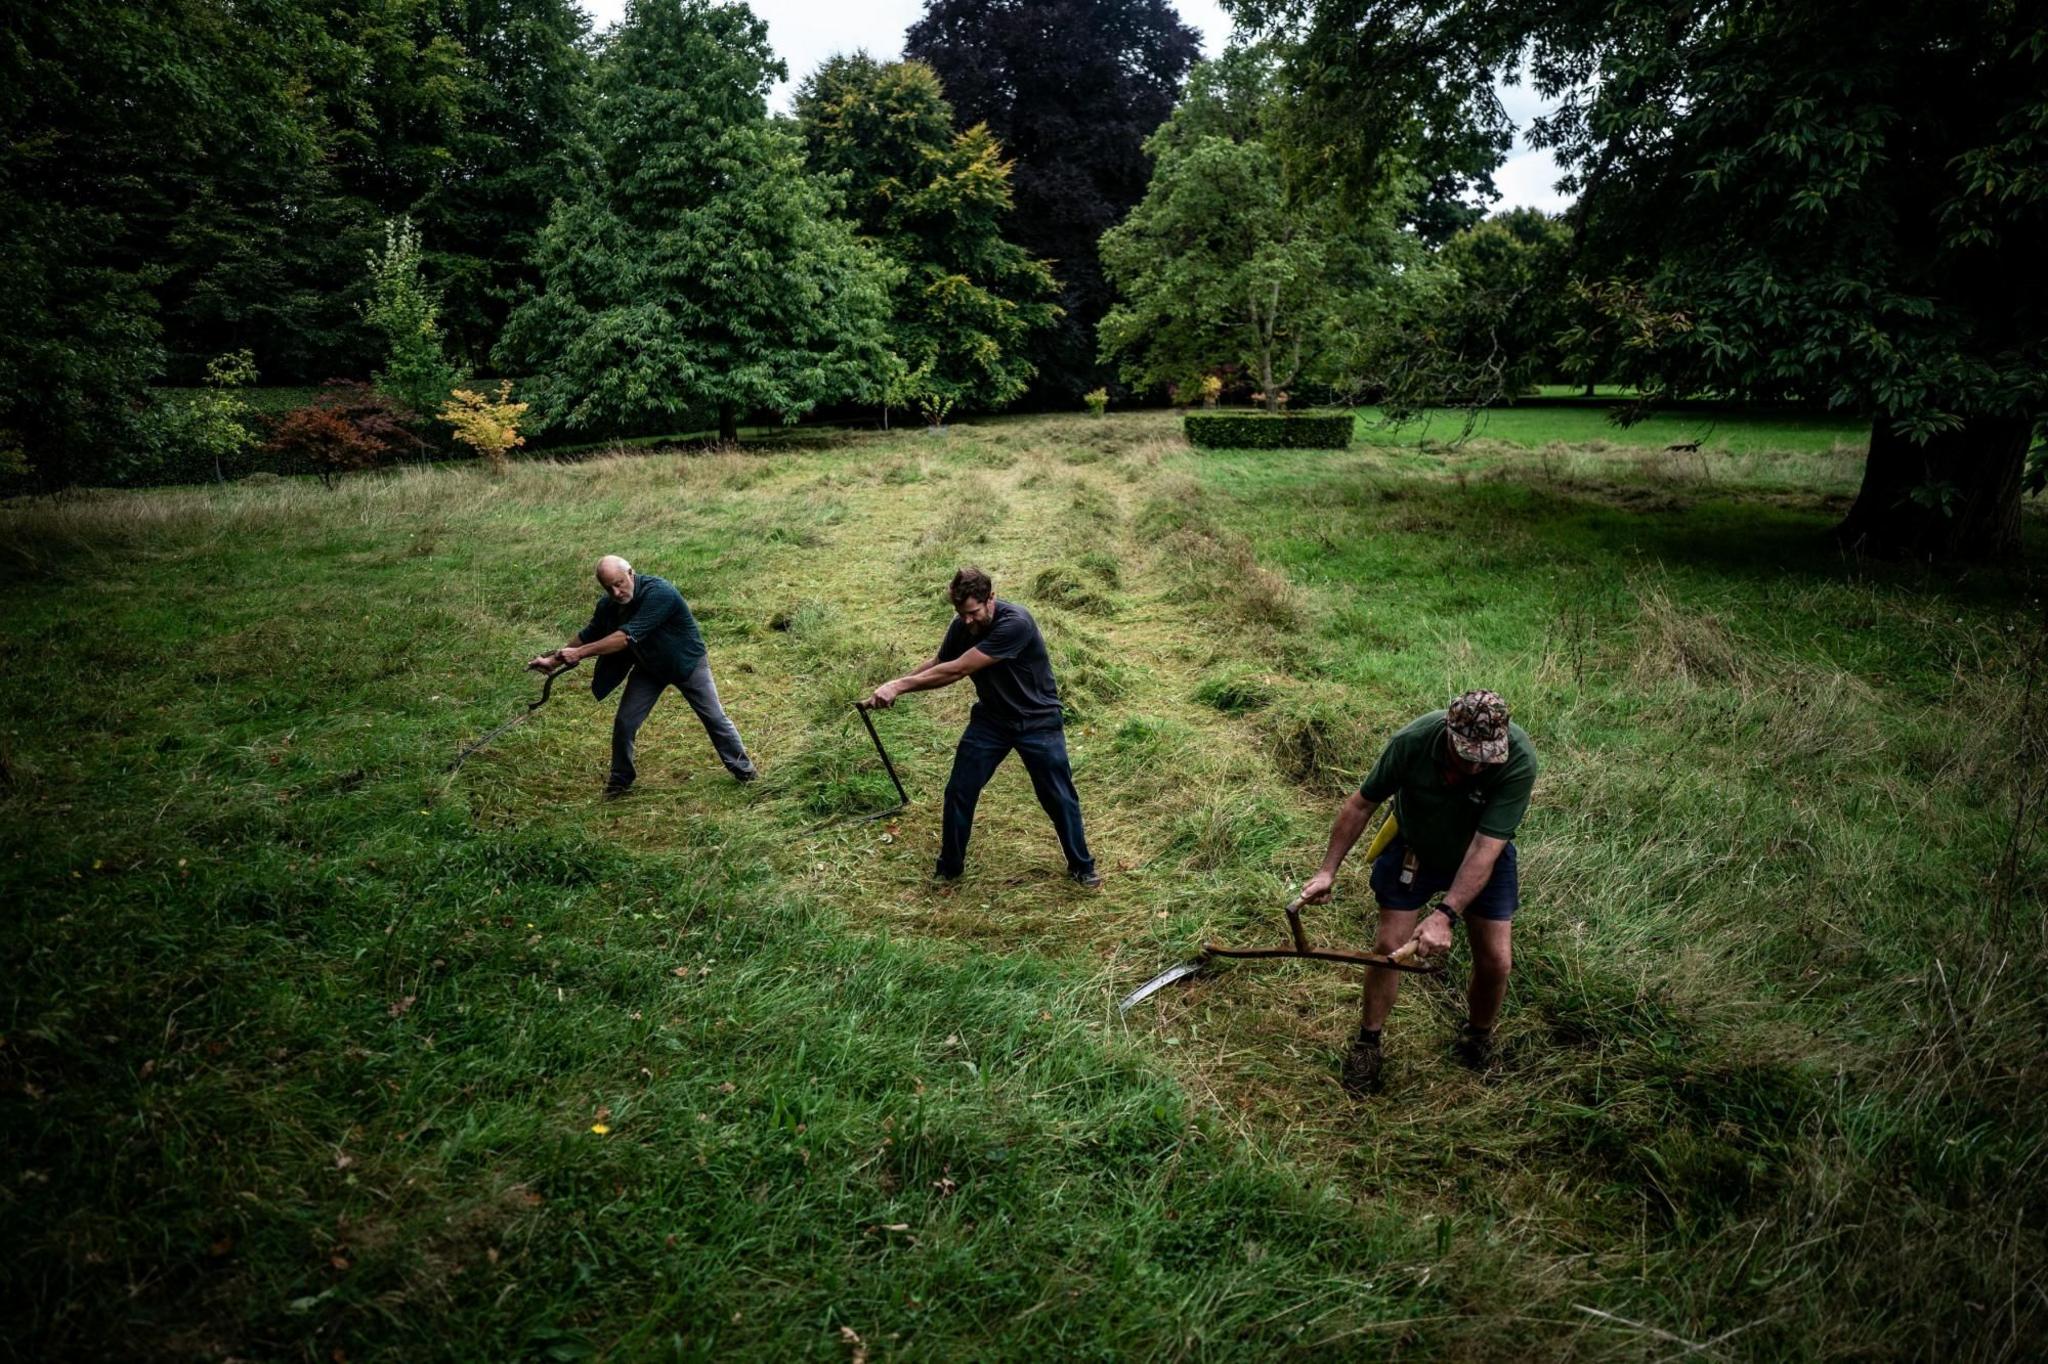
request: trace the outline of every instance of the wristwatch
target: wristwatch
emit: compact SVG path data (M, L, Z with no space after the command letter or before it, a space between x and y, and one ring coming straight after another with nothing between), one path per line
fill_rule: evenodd
M1447 903L1440 901L1434 908L1443 913L1456 925L1462 924L1462 914Z

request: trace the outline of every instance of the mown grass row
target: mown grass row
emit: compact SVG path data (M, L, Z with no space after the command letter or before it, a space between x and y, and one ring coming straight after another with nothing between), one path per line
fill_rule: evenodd
M1839 562L1813 546L1848 472L1837 455L1719 455L1705 477L1647 451L1401 450L1339 457L1186 455L1163 418L999 423L812 451L525 466L500 483L446 469L318 488L201 489L10 512L0 657L17 681L0 736L10 981L1 1049L13 1348L72 1357L627 1358L904 1356L1265 1357L1277 1352L1617 1358L2011 1355L2040 1319L2040 919L2038 638L2023 593ZM1118 1027L1109 1001L1204 937L1275 935L1278 895L1314 863L1331 809L1392 724L1479 682L1505 690L1544 751L1502 1073L1482 1082L1441 1054L1460 1009L1455 984L1408 991L1388 1034L1396 1068L1384 1102L1352 1106L1333 1083L1356 987L1284 965L1194 983ZM928 694L880 718L917 803L893 826L817 826L891 801L849 701L937 643L945 575L974 558L1042 620L1076 713L1070 743L1107 891L1068 892L1042 816L1013 769L989 790L963 886L928 886L938 790L966 697ZM755 788L724 783L680 705L657 711L635 800L600 805L604 716L573 690L449 781L446 758L529 696L516 662L581 621L587 558L617 548L683 583L704 622L726 700L767 771ZM1317 934L1364 932L1356 874Z

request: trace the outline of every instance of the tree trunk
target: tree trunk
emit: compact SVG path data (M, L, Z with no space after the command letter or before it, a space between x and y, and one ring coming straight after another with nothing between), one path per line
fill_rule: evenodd
M738 442L737 415L735 406L731 403L720 403L719 408L719 431L721 443L733 444Z
M1877 556L1957 560L1994 560L2016 556L2020 543L2020 489L2033 424L2024 417L1979 417L1918 445L1894 432L1891 419L1881 415L1874 423L1860 494L1836 533L1847 548Z

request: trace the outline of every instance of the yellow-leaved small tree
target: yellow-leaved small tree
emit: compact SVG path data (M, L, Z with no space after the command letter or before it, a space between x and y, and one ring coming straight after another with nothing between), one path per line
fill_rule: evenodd
M454 427L454 438L488 461L495 475L505 473L508 450L525 444L517 429L519 419L528 408L528 403L511 401L511 382L502 380L494 398L466 389L456 389L440 414L440 419Z

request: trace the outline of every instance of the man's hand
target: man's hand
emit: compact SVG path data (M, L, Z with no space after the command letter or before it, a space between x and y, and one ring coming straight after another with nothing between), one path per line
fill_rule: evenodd
M526 666L529 670L544 671L551 671L563 662L561 649L536 656Z
M869 709L888 709L901 694L901 689L892 681L878 686L865 703Z
M1334 883L1334 876L1326 872L1319 871L1306 882L1300 894L1302 904L1323 904L1330 900Z
M1396 959L1412 959L1427 962L1448 953L1452 943L1452 924L1449 915L1434 909L1420 921L1410 942L1393 954Z

